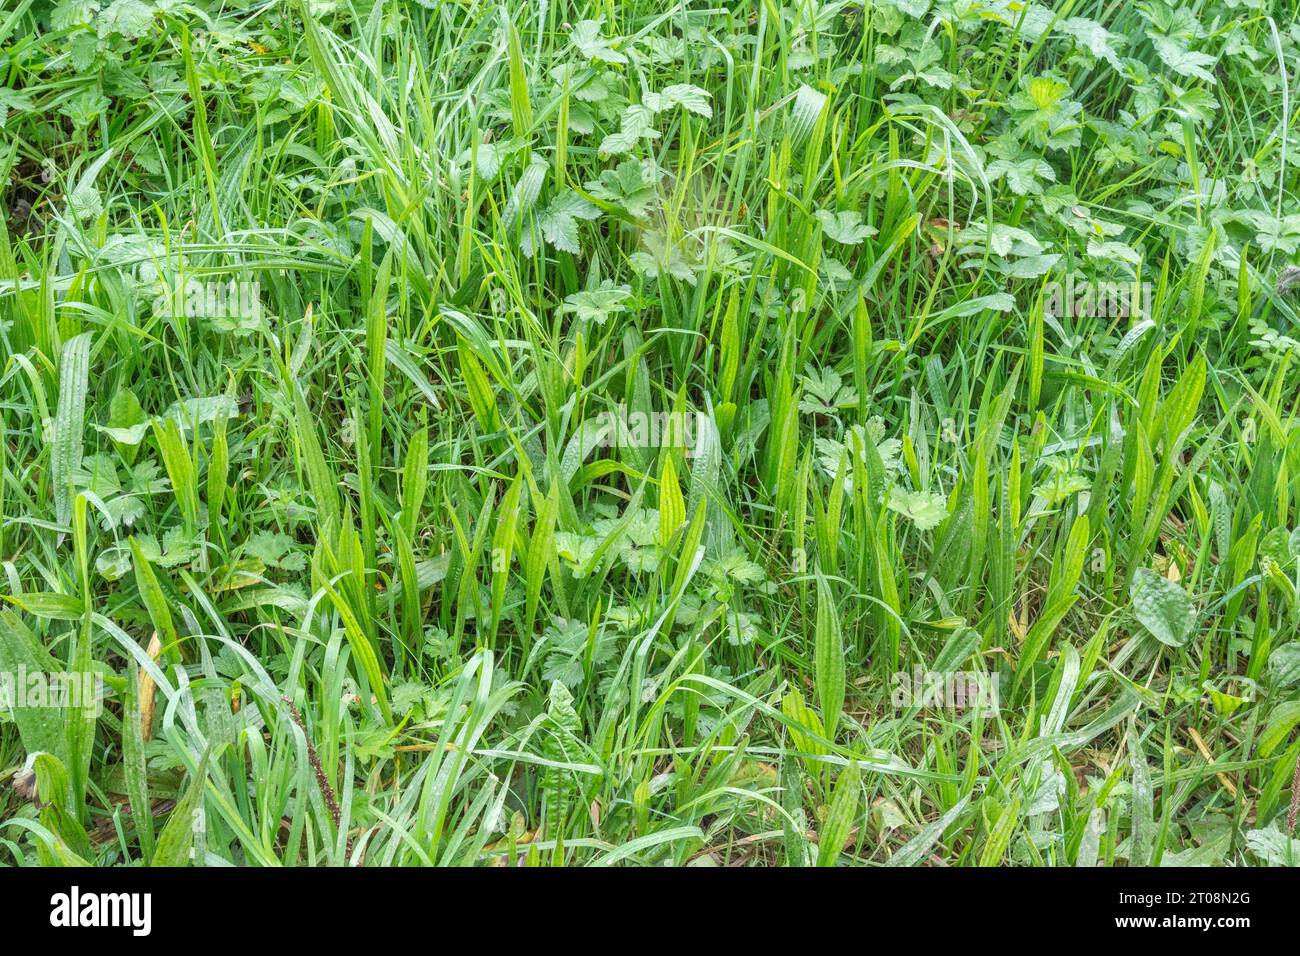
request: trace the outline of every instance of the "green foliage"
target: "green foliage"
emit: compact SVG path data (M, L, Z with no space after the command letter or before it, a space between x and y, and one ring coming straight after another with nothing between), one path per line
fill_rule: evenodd
M1 712L0 862L57 864L422 865L1036 865L1283 864L1296 858L1286 826L1300 728L1300 225L1291 102L1300 28L1258 0L1088 5L928 2L663 7L636 0L541 5L278 3L238 9L210 0L37 0L0 17L6 84L0 91L0 600L0 672L89 673L114 693L101 713L12 701Z

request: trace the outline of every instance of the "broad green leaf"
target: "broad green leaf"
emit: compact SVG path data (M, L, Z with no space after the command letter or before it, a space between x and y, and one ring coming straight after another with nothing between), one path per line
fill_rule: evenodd
M1146 630L1162 643L1180 648L1191 636L1196 620L1196 613L1190 598L1181 586L1146 568L1139 568L1135 574L1130 589L1130 597L1134 615Z

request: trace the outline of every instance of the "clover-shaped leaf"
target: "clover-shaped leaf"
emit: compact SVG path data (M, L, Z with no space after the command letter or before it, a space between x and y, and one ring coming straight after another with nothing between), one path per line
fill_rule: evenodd
M567 189L552 198L537 217L537 224L545 240L559 250L575 254L581 251L577 227L577 220L593 220L601 215L598 208L571 190ZM526 255L531 256L536 252L536 246L532 235L526 232L520 241Z
M862 223L861 214L855 210L835 212L828 210L818 210L815 215L823 228L823 234L837 243L848 245L856 245L876 234L877 230L871 226Z

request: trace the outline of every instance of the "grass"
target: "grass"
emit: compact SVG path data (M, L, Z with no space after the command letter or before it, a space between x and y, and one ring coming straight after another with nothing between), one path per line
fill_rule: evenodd
M1279 2L839 3L456 2L19 0L0 15L0 167L6 171L0 251L0 673L93 675L107 698L94 708L10 694L0 735L0 857L15 865L1045 865L1292 864L1300 717L1300 322L1290 290L1297 274L1296 5ZM1084 292L1122 283L1122 304ZM960 681L985 695L953 700Z

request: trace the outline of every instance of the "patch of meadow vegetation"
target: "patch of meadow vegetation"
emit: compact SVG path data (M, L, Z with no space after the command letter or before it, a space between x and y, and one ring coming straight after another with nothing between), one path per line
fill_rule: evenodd
M1300 710L1300 234L1296 8L1273 0L739 2L356 0L10 0L0 28L0 672L80 676L98 691L92 708L9 692L0 717L0 860L7 864L472 865L1294 865Z

